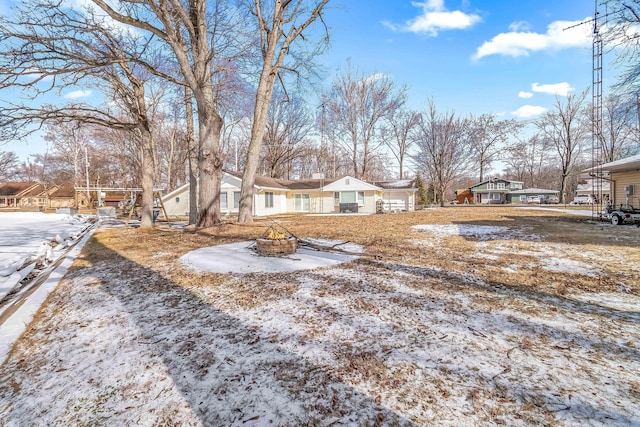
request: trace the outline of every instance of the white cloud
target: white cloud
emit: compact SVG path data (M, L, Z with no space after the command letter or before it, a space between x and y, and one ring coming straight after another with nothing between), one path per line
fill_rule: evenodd
M557 51L570 48L581 48L591 46L592 40L589 25L581 25L573 26L583 21L554 21L547 28L547 32L543 34L532 32L523 27L521 23L515 23L510 26L511 32L501 33L497 35L490 40L483 43L477 50L473 58L477 59L492 55L500 55L516 57L523 56L529 56L531 52L542 51Z
M376 73L364 78L364 82L368 83L372 83L378 80L385 79L387 78L387 75L383 73Z
M76 90L78 91L73 91L68 93L64 95L64 98L69 99L76 99L90 96L93 92L89 90Z
M422 8L422 14L406 22L405 25L399 26L387 23L383 23L394 30L398 30L426 34L430 36L437 36L440 31L465 29L471 27L482 20L480 16L475 14L468 14L459 10L449 11L445 8L444 0L428 0L424 2L412 2L413 6Z
M575 90L569 83L565 82L553 84L546 84L532 83L532 91L535 92L549 94L554 95L567 96L569 92Z
M548 110L546 108L539 106L525 105L510 113L516 117L525 118L529 118L537 116L542 114Z
M518 22L514 22L509 25L509 29L513 32L528 31L532 28L531 27L529 23L525 21L516 21Z
M529 98L533 97L533 93L529 92L521 91L518 93L518 97L521 98Z

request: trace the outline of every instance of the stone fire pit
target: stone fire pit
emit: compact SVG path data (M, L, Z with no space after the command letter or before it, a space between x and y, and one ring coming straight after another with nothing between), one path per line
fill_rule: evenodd
M297 239L293 237L285 239L270 239L260 238L256 240L256 250L259 255L266 256L277 256L291 254L295 253L297 250Z
M297 251L298 243L296 238L286 231L280 231L273 227L275 226L270 226L265 235L261 238L256 239L256 251L259 255L266 256L279 256L292 254Z

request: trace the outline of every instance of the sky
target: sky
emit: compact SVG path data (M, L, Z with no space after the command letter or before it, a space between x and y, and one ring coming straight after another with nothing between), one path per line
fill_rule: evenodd
M592 1L506 0L427 0L423 2L406 0L331 0L323 18L330 28L331 48L316 61L324 68L324 87L328 87L336 73L346 68L348 62L364 74L383 73L400 86L405 84L409 90L409 107L418 110L424 109L429 99L433 99L438 109L455 111L463 115L490 113L506 119L531 120L554 105L556 98L590 89L592 72L591 23L567 29L575 24L591 19L595 7ZM26 142L11 143L0 150L14 151L23 159L31 153L44 152L46 145L36 137ZM59 101L87 100L96 95L90 87L71 87L59 94ZM604 68L604 89L615 81L615 71ZM0 13L6 13L8 0L0 0Z
M385 73L397 83L408 85L412 108L423 109L427 99L433 98L438 107L466 114L492 113L509 118L530 118L552 105L557 94L578 93L590 87L592 62L591 23L568 30L563 29L592 17L594 5L588 1L456 1L430 0L423 2L350 0L343 9L334 9L326 20L333 25L333 46L324 65L333 70L343 68L348 60L363 71Z

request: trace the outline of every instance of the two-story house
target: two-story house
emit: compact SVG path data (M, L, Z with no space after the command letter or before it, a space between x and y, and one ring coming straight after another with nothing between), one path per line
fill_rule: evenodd
M479 204L500 204L518 202L520 199L512 200L511 192L515 191L522 190L524 182L518 181L514 181L498 178L493 178L469 187L474 197L474 203Z

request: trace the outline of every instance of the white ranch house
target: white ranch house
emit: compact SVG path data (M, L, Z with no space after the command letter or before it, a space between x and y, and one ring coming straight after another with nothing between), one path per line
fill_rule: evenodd
M382 201L385 211L412 211L415 207L415 181L409 180L370 183L348 176L337 179L283 180L260 176L256 176L254 192L253 215L257 217L289 213L305 213L326 214L343 212L376 213L377 201ZM232 215L238 212L241 183L241 174L234 172L225 172L221 186L221 211L223 215ZM163 196L162 201L169 216L183 217L189 215L189 183Z

